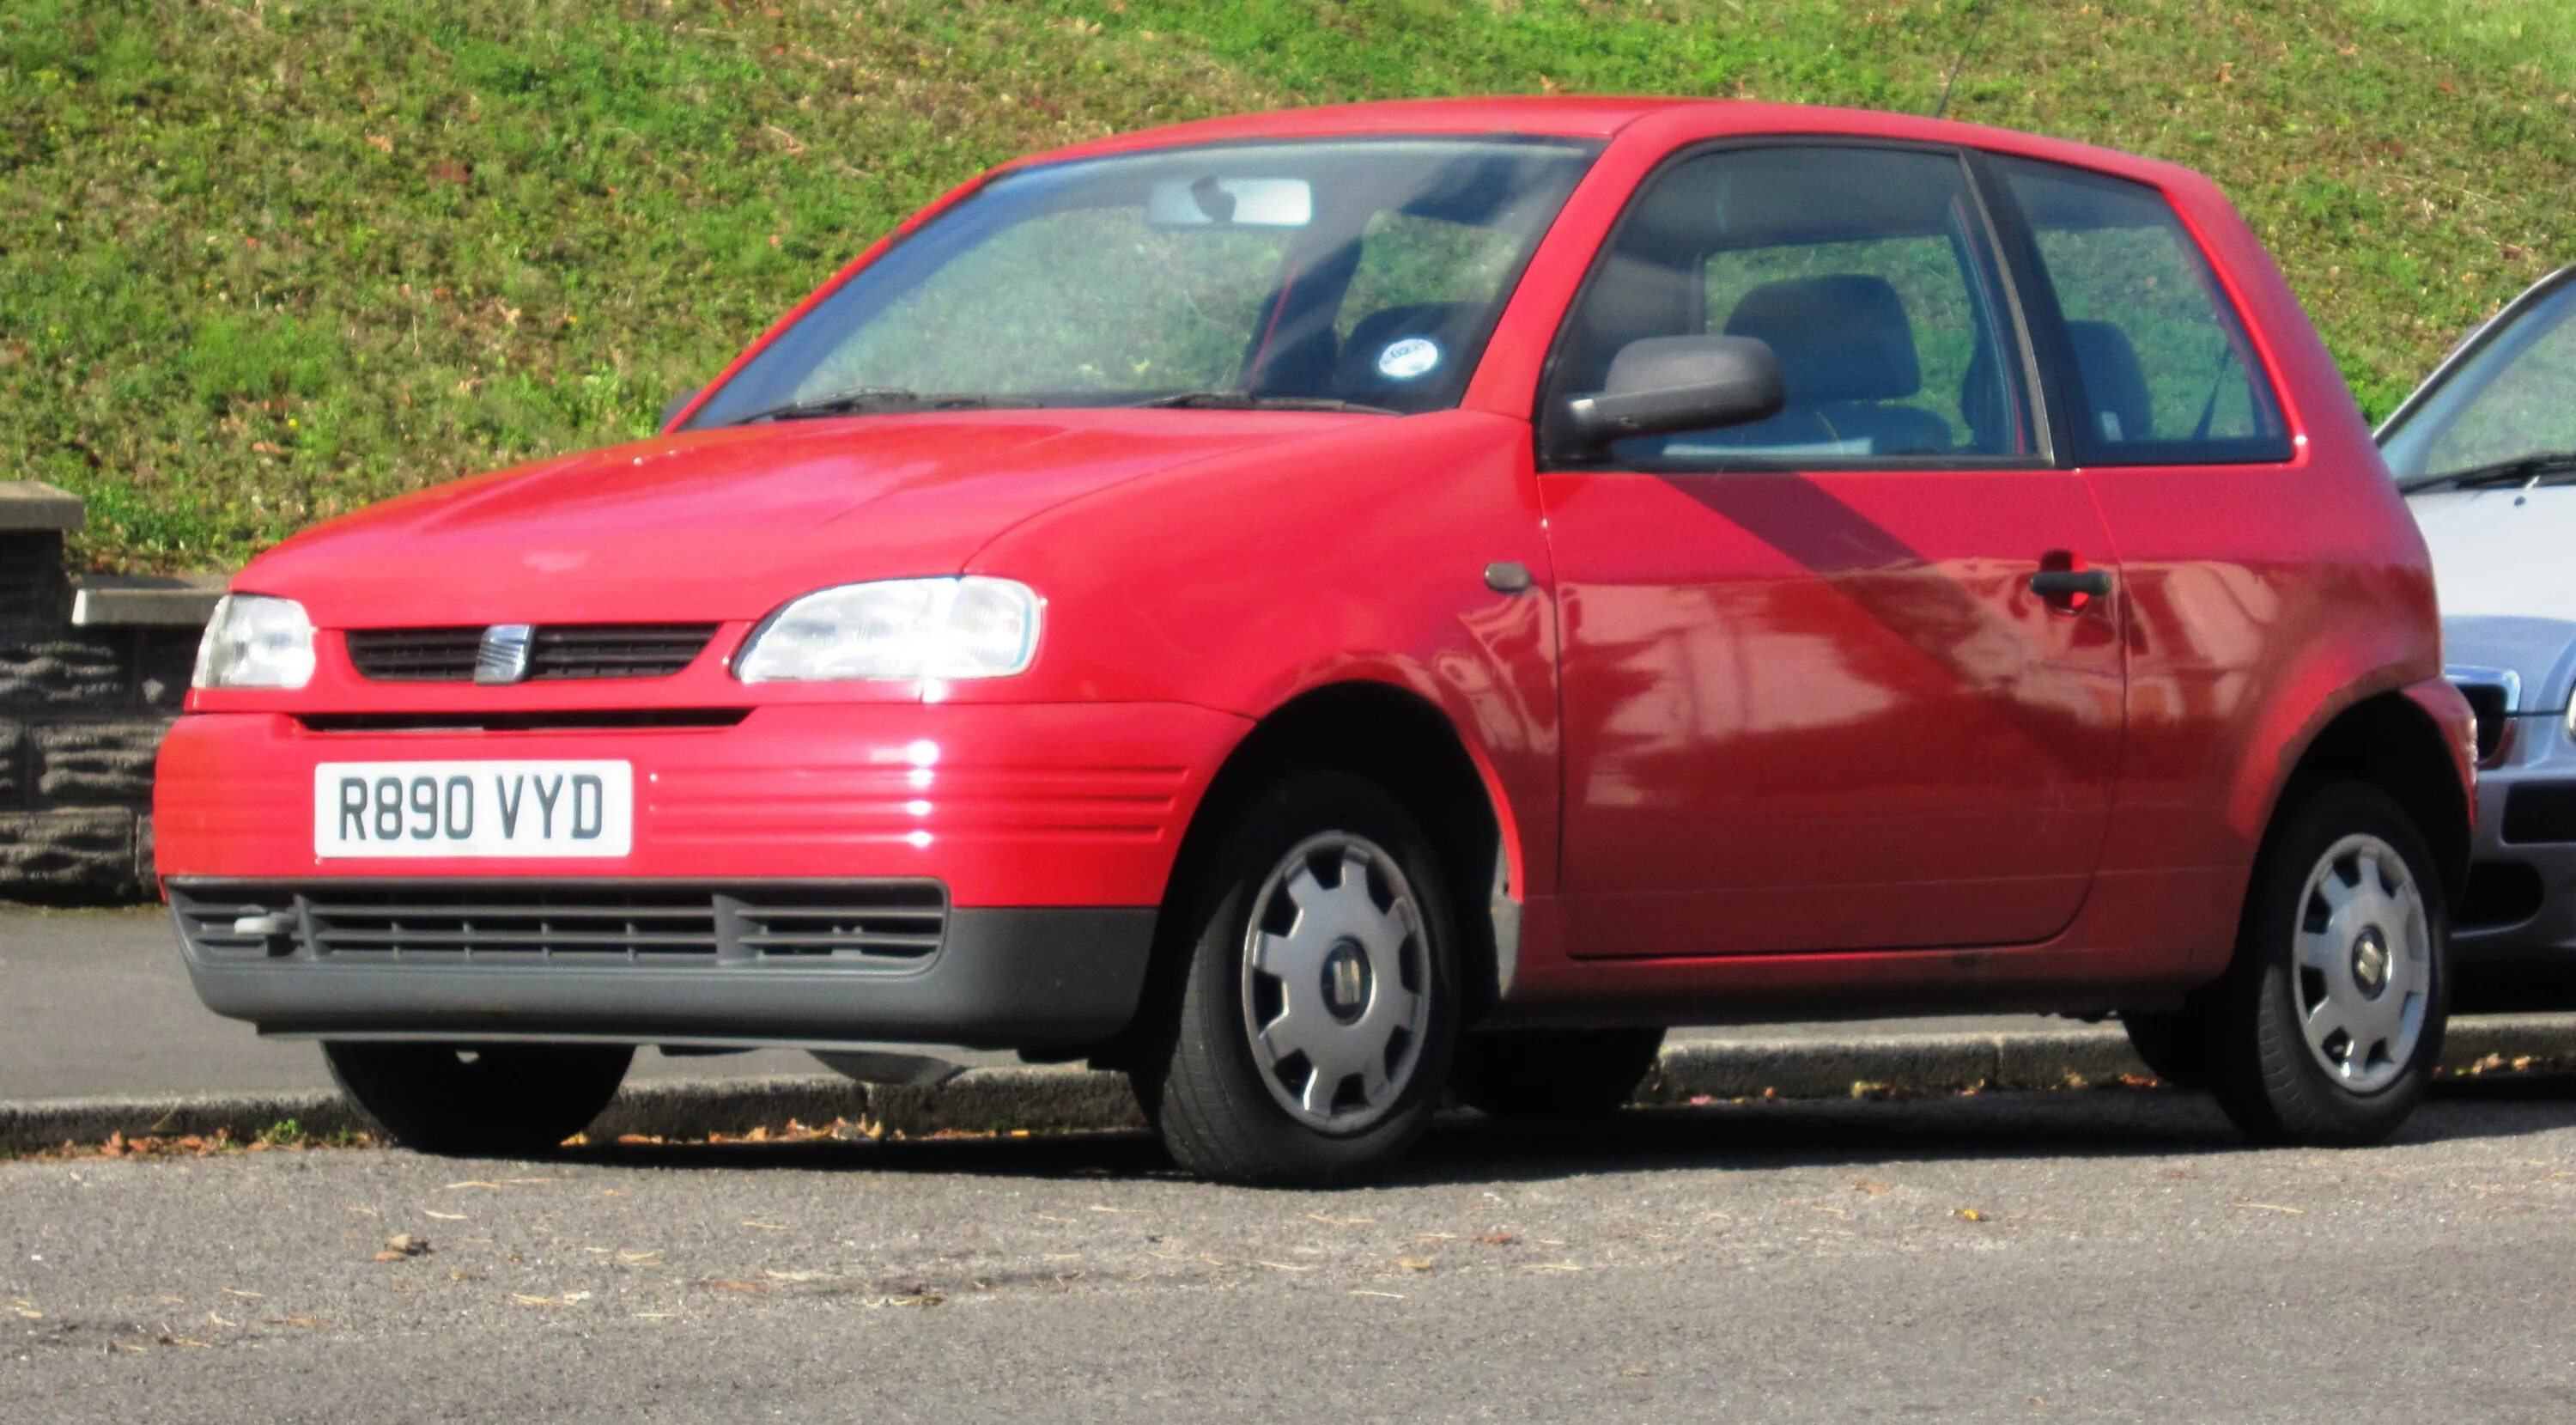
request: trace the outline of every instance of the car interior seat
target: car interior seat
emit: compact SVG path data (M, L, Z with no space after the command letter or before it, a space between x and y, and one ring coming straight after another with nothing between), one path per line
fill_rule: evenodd
M1723 328L1725 335L1757 338L1768 344L1780 362L1787 402L1781 413L1764 421L1689 438L1732 447L1812 449L1840 454L1901 456L1949 453L1955 437L1950 423L1931 411L1898 403L1919 393L1922 385L1914 335L1900 296L1886 279L1859 273L1777 280L1753 288L1735 306Z
M2117 442L2150 440L2155 437L2152 394L2133 343L2121 327L2104 321L2069 321L2066 329L2098 439Z

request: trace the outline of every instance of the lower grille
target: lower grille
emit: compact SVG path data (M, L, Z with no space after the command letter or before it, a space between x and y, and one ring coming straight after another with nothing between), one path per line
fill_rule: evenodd
M603 961L661 965L861 961L908 968L928 961L943 945L948 911L945 888L939 882L913 880L839 883L328 882L171 884L173 916L191 948L212 959L293 957L345 961Z
M2508 844L2576 843L2576 781L2522 782L2508 787L2500 832L2501 840Z

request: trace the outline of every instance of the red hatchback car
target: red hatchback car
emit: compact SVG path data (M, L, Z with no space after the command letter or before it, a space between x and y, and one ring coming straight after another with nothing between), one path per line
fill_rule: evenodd
M1375 105L1223 119L1097 142L1008 164L947 196L833 278L644 441L439 486L292 538L239 575L159 763L158 864L199 993L216 1011L322 1044L340 1081L396 1138L433 1151L541 1150L579 1129L613 1094L635 1048L961 1042L1125 1069L1178 1162L1218 1178L1345 1182L1390 1165L1445 1094L1496 1114L1576 1114L1622 1103L1672 1024L2003 1009L2118 1014L2161 1073L2208 1086L2247 1130L2309 1143L2376 1141L2419 1099L2443 1034L2445 926L2468 846L2471 714L2443 679L2427 554L2333 365L2259 243L2210 183L2177 168L2042 138L1886 115L1720 102L1520 99Z

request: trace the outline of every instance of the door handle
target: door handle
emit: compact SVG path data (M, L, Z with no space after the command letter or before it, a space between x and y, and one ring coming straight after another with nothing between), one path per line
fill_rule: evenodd
M2108 570L2097 568L2082 569L2044 569L2029 575L2029 585L2032 591L2044 598L2064 599L2076 596L2107 597L2111 591L2112 579Z

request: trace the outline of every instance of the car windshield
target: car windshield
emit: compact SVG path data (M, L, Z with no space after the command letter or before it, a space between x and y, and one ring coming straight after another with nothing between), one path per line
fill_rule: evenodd
M766 347L702 406L691 429L806 415L984 406L1202 405L1424 411L1454 406L1521 267L1599 146L1524 137L1310 142L1187 148L1062 162L1003 174L889 250Z
M2493 473L2512 479L2576 477L2576 267L2547 278L2469 339L2379 433L2387 464L2402 486L2429 488Z

